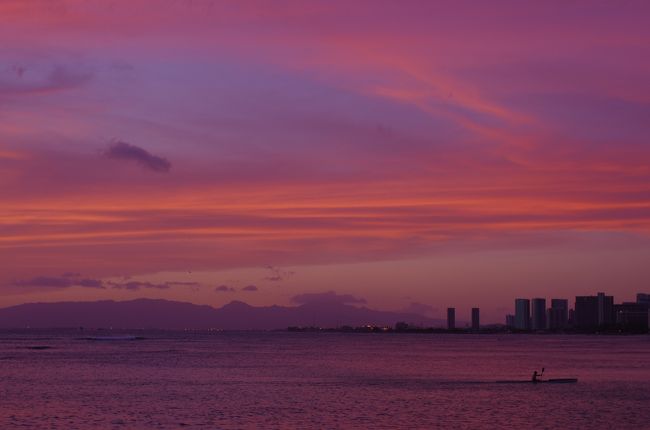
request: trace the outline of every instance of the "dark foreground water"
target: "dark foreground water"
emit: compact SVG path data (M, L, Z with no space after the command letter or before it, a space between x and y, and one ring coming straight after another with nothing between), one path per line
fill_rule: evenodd
M130 428L407 428L610 428L633 429L650 428L650 336L569 336L291 333L216 333L212 334L135 332L145 340L117 341L90 341L79 338L99 332L0 332L0 428ZM496 384L497 379L528 379L533 369L545 367L547 377L578 377L579 383L566 385Z

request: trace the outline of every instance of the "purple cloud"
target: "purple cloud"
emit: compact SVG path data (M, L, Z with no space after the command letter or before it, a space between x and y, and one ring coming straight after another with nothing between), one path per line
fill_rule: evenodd
M181 286L198 287L201 285L200 283L191 281L187 282L177 281L171 281L164 283L170 286Z
M75 277L56 277L40 276L26 280L22 280L14 282L14 286L25 287L36 287L59 288L66 288L78 286L89 288L94 288L105 289L106 287L102 281L94 279L87 279Z
M265 267L270 271L269 275L263 278L265 280L274 282L278 282L290 277L296 273L292 271L286 271L278 267L269 265Z
M160 289L168 289L170 285L166 284L156 284L148 282L134 281L123 283L115 283L111 282L110 285L115 289L124 289L132 291L139 290L143 288Z
M216 287L215 287L214 291L217 292L234 292L235 290L235 289L226 285L220 285Z
M324 304L365 304L367 300L347 294L338 294L333 291L327 291L329 292L317 293L306 293L297 295L291 298L291 302L299 304L309 304L313 303Z
M25 287L36 287L59 288L79 287L105 289L109 287L116 289L122 289L134 291L144 288L155 289L166 289L177 286L182 286L197 287L201 285L196 282L182 282L172 281L161 283L155 283L144 281L132 281L116 282L110 281L106 282L99 279L86 278L82 278L79 273L71 272L67 272L59 277L40 276L25 280L21 280L14 282L14 286Z
M170 171L171 167L171 163L165 158L158 156L152 154L146 150L137 146L121 141L113 141L108 148L103 154L107 158L119 160L128 160L136 162L141 166L152 171L165 173Z
M253 285L249 285L243 288L242 287L242 291L253 292L255 292L259 290L257 286Z
M160 283L155 283L144 281L129 281L127 282L109 282L112 288L119 289L124 289L133 291L143 289L143 288L150 289L168 289L174 286L187 286L196 287L200 284L196 282L173 282L175 281Z
M15 64L0 70L0 94L20 94L45 92L61 90L73 88L81 85L92 79L92 74L86 71L78 70L71 70L71 68L59 65L51 65L33 64L28 66L21 64Z

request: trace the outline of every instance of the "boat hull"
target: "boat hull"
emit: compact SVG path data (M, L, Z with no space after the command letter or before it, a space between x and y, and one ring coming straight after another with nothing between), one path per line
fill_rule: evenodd
M530 380L504 380L496 381L496 383L515 384L540 384L545 383L556 384L560 384L577 383L579 379L575 378L557 378L555 379L551 379L534 381Z

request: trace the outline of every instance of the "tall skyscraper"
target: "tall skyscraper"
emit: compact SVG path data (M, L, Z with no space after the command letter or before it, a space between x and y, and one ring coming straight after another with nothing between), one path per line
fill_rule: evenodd
M554 330L566 328L568 324L568 313L569 315L568 300L566 299L551 299L551 308L548 309L547 314L547 329Z
M471 314L472 318L472 330L477 331L481 330L480 329L480 319L479 308L472 308Z
M546 329L546 299L542 298L533 298L532 301L532 314L531 316L532 330L541 330Z
M530 303L529 299L524 299L520 298L515 300L515 328L519 330L530 330Z
M598 327L611 326L614 322L614 317L613 296L606 296L605 293L600 292L597 294L598 306Z
M607 296L603 293L598 293L598 296L576 296L575 309L575 327L583 329L592 329L610 326L614 324L614 315L613 296Z
M455 308L448 308L447 311L447 326L448 330L454 330L455 328Z
M575 319L574 324L576 328L583 329L592 329L598 327L598 301L596 296L576 296L575 301Z

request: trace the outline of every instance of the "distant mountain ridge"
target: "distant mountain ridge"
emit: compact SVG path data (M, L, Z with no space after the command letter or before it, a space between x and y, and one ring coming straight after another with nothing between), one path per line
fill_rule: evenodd
M56 328L69 327L134 329L139 328L164 329L208 329L212 328L228 330L261 330L284 329L290 326L308 326L333 327L345 325L358 326L369 324L392 326L399 321L426 326L441 326L444 321L410 313L406 313L375 310L338 303L309 303L294 307L278 306L255 307L239 301L233 301L220 308L183 302L144 298L127 301L115 301L31 303L0 309L0 328Z

